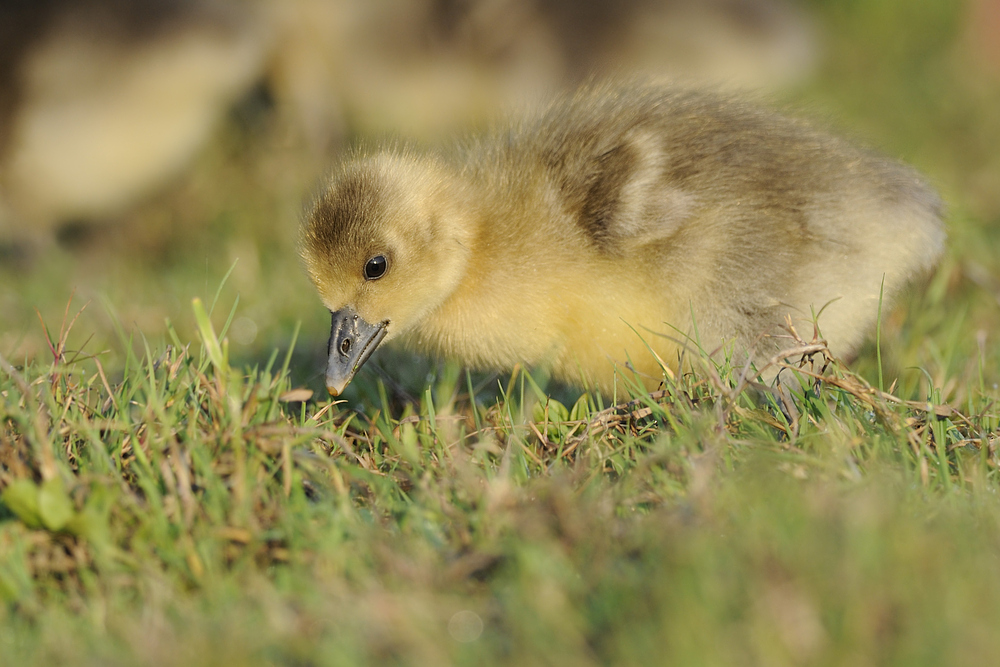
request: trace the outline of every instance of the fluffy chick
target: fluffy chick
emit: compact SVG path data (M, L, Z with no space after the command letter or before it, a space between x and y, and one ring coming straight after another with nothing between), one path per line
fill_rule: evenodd
M330 393L339 394L380 341L399 337L421 351L457 358L476 368L509 368L518 363L547 365L557 379L613 391L617 371L627 364L650 386L662 379L661 361L677 368L685 346L713 350L726 343L740 357L767 358L781 345L780 329L787 315L810 332L815 315L834 355L851 355L874 324L882 291L886 303L913 277L933 266L944 242L939 198L913 170L786 117L715 93L650 86L590 86L558 101L539 114L438 153L422 154L393 147L357 152L341 166L315 204L303 231L301 251L309 274L333 318L326 380Z
M231 103L253 82L263 58L266 44L254 2L239 0L10 0L0 3L0 241L46 238L48 230L68 221L97 220L112 216L174 175L200 146Z

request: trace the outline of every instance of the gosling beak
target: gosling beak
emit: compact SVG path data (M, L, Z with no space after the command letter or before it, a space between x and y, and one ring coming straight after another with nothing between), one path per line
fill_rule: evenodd
M340 395L358 370L362 366L386 335L388 320L374 325L363 319L349 306L332 313L332 325L328 351L328 364L326 372L326 383L329 393L334 396Z

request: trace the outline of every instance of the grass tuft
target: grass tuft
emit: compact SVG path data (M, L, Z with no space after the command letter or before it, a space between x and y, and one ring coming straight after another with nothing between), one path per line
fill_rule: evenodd
M992 651L1000 608L978 590L951 597L967 583L960 571L979 567L982 590L1000 592L996 490L1000 461L994 395L973 394L965 411L942 401L936 387L925 401L904 399L875 388L831 357L821 342L804 345L797 358L775 361L803 377L803 389L777 397L747 382L745 369L715 367L712 373L664 378L662 387L606 407L585 393L569 407L547 395L525 369L516 369L493 400L476 396L470 374L448 367L416 402L397 405L378 382L382 408L356 413L292 387L287 365L233 369L208 315L196 299L197 342L147 349L112 383L97 357L68 351L71 319L52 343L53 361L17 368L0 358L0 610L0 646L23 662L88 664L106 657L159 664L271 663L298 660L321 663L644 662L652 655L727 661L746 654L768 663L874 651L919 663L976 646ZM960 607L942 629L939 595ZM70 656L66 636L85 647Z

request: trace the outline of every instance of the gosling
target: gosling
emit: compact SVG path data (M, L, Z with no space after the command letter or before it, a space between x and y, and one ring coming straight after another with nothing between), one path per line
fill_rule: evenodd
M424 154L396 146L357 152L341 165L315 203L304 227L300 250L308 272L332 318L326 385L338 396L377 346L395 337L422 351L455 358L476 369L506 369L518 363L547 366L555 379L612 393L621 372L652 387L700 349L760 362L789 344L781 334L786 319L810 332L816 320L833 354L844 358L853 354L883 308L915 276L930 269L942 251L944 237L941 200L914 170L783 116L716 93L640 84L587 86L533 116L438 152Z
M266 44L265 28L254 3L237 0L7 0L0 3L0 241L44 245L60 225L70 221L97 221L110 219L168 181L192 157L231 104L251 86L261 70Z

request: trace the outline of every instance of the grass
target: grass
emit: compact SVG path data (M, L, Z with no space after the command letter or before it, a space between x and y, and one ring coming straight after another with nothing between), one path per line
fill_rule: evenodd
M287 354L259 368L235 371L200 302L194 302L202 340L127 357L122 377L112 384L96 358L71 361L58 338L52 363L19 370L2 361L5 428L0 444L3 491L0 648L12 664L345 664L374 663L647 664L651 660L729 664L789 664L869 660L915 664L979 662L997 648L993 629L1000 620L1000 510L995 493L1000 455L990 437L998 425L987 404L964 416L943 405L897 402L840 367L794 401L797 424L726 383L685 376L660 391L605 409L586 395L570 409L534 390L529 375L517 371L497 401L481 402L446 371L415 405L384 402L384 408L358 414L290 390Z
M326 400L320 374L328 320L294 260L294 228L312 169L295 150L232 125L176 188L70 254L61 250L26 273L1 268L0 385L0 665L706 664L733 665L989 665L1000 648L1000 465L998 260L1000 203L983 183L997 184L1000 126L995 117L998 83L973 76L962 45L961 12L948 2L816 3L827 31L830 56L816 80L791 96L822 101L854 131L919 164L951 202L950 251L935 274L885 316L875 341L848 367L833 359L825 375L782 405L740 386L740 369L717 367L667 380L659 392L607 399L548 385L541 374L520 369L499 378L387 351L359 376L341 402Z

